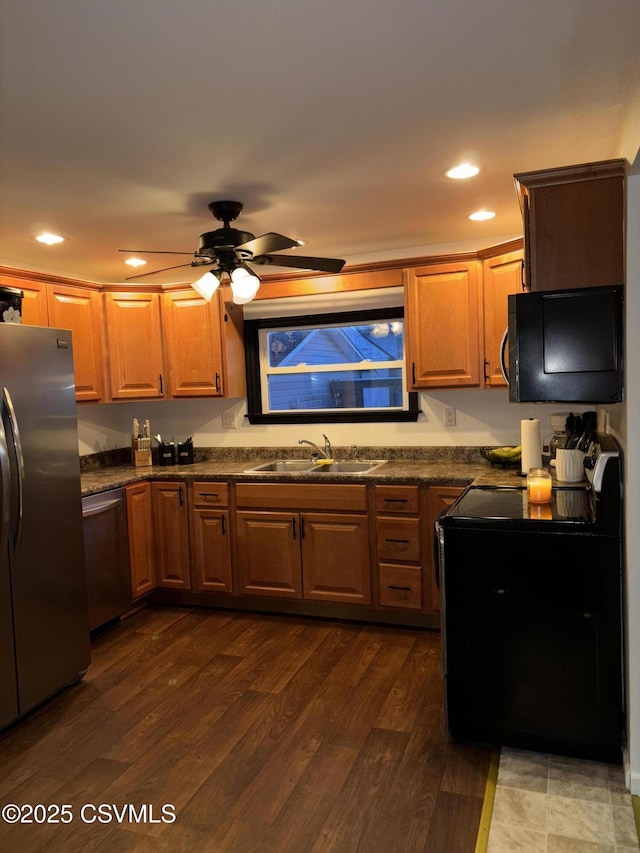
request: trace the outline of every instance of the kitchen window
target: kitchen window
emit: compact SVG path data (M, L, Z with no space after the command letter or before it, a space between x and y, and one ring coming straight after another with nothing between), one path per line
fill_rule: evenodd
M272 423L398 421L417 420L417 394L406 392L404 348L404 312L400 307L354 312L249 320L245 322L248 390L248 416L251 423Z

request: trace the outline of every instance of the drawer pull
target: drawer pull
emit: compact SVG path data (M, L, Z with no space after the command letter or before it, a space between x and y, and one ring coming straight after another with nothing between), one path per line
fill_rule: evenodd
M386 503L406 503L408 502L406 498L385 498L384 501Z
M201 492L200 495L201 498L209 498L218 499L219 497L219 493L207 493Z
M394 543L409 544L409 540L407 539L390 538L386 538L385 541L390 543Z
M413 589L409 586L405 586L395 585L389 584L387 588L391 590L410 591Z

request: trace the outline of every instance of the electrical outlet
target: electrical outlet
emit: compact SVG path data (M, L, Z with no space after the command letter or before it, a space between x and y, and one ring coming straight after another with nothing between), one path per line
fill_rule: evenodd
M226 429L236 429L236 420L234 412L224 412L222 415L222 427Z
M445 425L451 427L456 426L456 412L455 408L451 407L445 407Z

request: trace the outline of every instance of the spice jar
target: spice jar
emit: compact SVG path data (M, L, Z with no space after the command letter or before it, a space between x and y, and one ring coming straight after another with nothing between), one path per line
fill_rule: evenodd
M526 483L527 487L527 495L529 503L548 503L551 501L552 489L552 479L551 475L546 469L540 468L532 468L527 475Z

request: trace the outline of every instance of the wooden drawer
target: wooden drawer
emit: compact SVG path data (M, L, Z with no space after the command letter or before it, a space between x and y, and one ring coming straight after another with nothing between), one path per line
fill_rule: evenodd
M282 509L292 509L302 511L309 509L336 511L366 511L366 485L344 484L284 483L238 483L236 487L237 506L241 507L262 509L267 508L275 510Z
M396 562L400 561L419 562L421 554L420 547L420 524L418 519L404 519L379 516L376 520L377 540L377 552L379 560Z
M194 506L203 507L224 507L228 506L229 498L229 487L227 483L215 482L194 482L193 487L193 500Z
M374 491L376 512L381 513L388 513L412 515L418 515L419 511L419 491L417 486L402 486L376 485Z
M389 564L380 564L379 569L380 593L380 604L384 606L414 609L422 609L422 571L420 567L400 566Z

